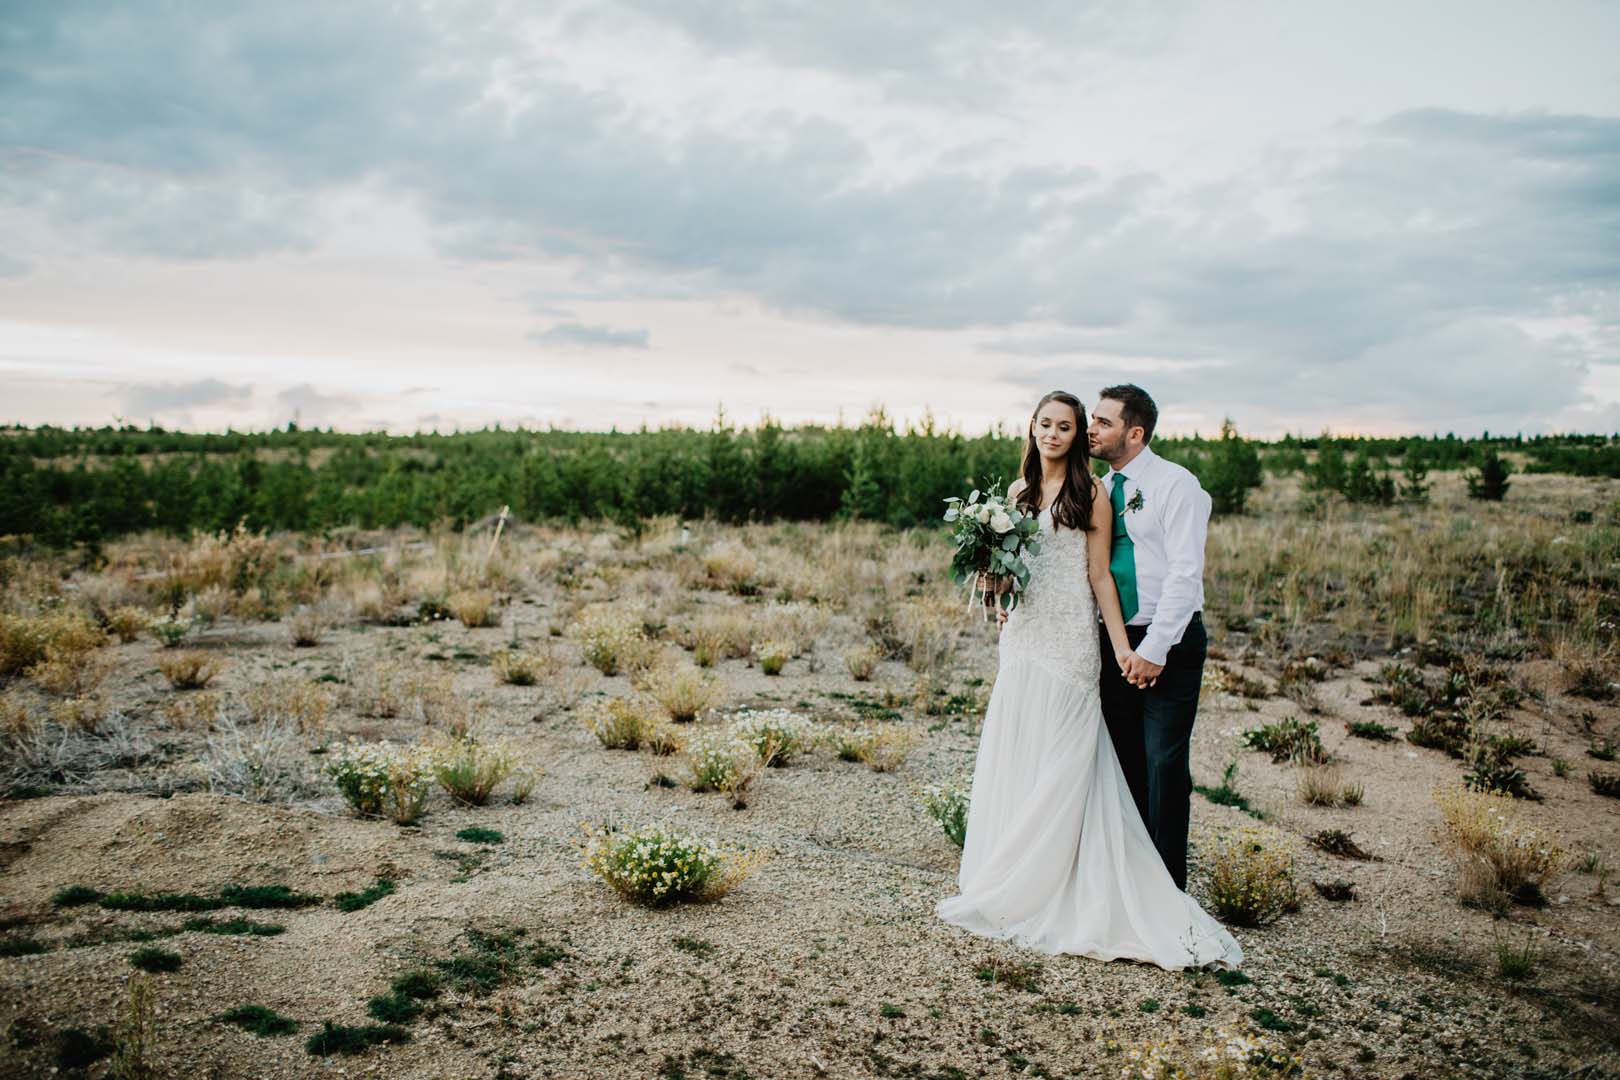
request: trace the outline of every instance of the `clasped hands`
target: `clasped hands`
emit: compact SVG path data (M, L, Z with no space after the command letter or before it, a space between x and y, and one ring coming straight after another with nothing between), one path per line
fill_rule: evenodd
M1116 659L1123 677L1134 686L1143 689L1153 686L1163 670L1163 665L1151 663L1131 650L1116 653ZM1007 611L998 607L997 612L998 632L1006 622L1008 615Z

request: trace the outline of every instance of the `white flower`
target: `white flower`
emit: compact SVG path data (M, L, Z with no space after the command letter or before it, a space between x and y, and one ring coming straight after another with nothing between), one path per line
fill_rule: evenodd
M1006 513L1002 511L997 511L991 518L989 523L992 529L998 533L1006 533L1012 529L1013 523Z
M991 517L991 510L986 506L980 506L976 512L976 517L979 523L983 524L987 524Z

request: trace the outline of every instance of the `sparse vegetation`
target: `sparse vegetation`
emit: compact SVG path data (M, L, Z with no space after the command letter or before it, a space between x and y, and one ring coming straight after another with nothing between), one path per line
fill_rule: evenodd
M764 860L763 852L740 852L705 839L658 826L650 826L626 833L605 830L589 834L584 844L584 866L630 900L652 907L660 907L685 901L712 901L720 898L750 876Z
M1215 838L1207 858L1207 895L1214 912L1224 921L1240 926L1257 927L1273 922L1286 913L1297 910L1300 903L1292 856L1256 828L1245 828L1235 833Z

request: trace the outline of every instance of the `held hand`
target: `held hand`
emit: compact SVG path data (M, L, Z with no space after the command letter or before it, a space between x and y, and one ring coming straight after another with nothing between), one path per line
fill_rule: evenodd
M1124 675L1127 680L1140 688L1146 688L1155 684L1163 669L1163 665L1151 663L1140 656L1133 654L1124 671Z
M998 633L1004 626L1008 617L1008 612L998 606L997 611L997 619Z
M1128 647L1115 653L1116 662L1122 674L1126 674L1130 669L1130 664L1134 660L1136 655L1133 650Z

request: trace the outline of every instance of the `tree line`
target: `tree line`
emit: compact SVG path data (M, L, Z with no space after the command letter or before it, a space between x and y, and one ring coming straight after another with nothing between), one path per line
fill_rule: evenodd
M971 437L939 427L930 419L900 429L878 408L857 425L785 427L771 420L740 428L721 417L706 429L679 426L624 432L502 430L395 436L287 428L264 432L189 433L137 428L0 428L0 535L27 536L51 546L91 543L150 528L178 535L231 528L240 521L255 529L323 532L342 527L465 526L506 506L522 521L610 520L633 530L653 515L709 516L723 521L865 519L901 526L935 524L947 497L1017 476L1023 435L1002 429ZM1532 470L1620 477L1620 440L1603 436L1342 438L1288 436L1271 442L1245 438L1228 422L1215 437L1155 438L1155 451L1190 468L1211 493L1217 513L1240 513L1265 474L1305 473L1308 488L1367 503L1426 498L1428 470L1469 468L1500 498L1508 471L1501 454L1512 451Z

